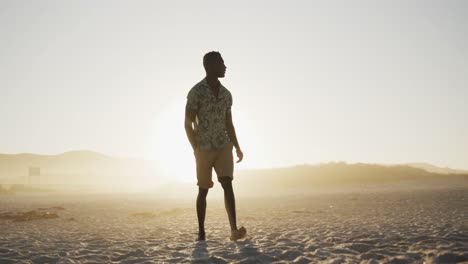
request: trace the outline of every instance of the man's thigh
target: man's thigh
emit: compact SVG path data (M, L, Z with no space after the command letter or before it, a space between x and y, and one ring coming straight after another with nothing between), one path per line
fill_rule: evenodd
M213 161L214 153L211 151L196 151L195 154L196 162L197 184L199 186L206 189L212 188L214 184L212 180L212 169L214 165L214 159Z
M231 142L224 147L224 148L219 151L214 164L214 167L219 180L220 178L227 177L231 178L232 181L233 177L234 165L232 150L233 150L233 146Z

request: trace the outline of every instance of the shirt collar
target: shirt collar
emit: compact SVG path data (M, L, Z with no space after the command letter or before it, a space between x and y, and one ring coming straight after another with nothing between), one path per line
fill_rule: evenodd
M218 79L219 85L220 83L220 88L218 96L218 98L223 98L225 95L225 91L226 89ZM201 82L201 84L207 87L208 88L209 88L209 84L207 83L206 76Z

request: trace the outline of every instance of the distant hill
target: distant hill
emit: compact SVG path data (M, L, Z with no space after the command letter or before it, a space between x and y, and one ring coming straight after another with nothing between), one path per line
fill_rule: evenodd
M369 164L326 163L317 165L304 165L285 168L251 170L239 171L236 175L239 188L243 188L246 192L255 192L260 193L266 190L279 193L283 192L290 193L294 193L307 192L311 190L318 190L357 188L371 189L386 188L407 189L424 188L468 187L468 174L442 174L430 172L422 169L406 165L385 166L381 165Z
M464 170L459 170L453 169L446 167L439 167L426 163L407 163L406 165L410 166L411 167L423 169L429 172L437 173L442 174L468 174L468 171Z
M326 163L315 165L302 165L282 168L235 170L233 183L236 196L243 197L261 197L280 196L284 197L325 192L370 192L393 191L407 191L463 188L468 189L468 174L441 174L429 172L423 169L416 168L406 165L383 165L369 164ZM191 198L196 197L195 177L193 183L179 184L175 182L169 182L161 188L154 191L164 197L183 198ZM211 196L223 197L222 189L216 178L216 174L213 173L214 189L209 191Z
M143 182L147 179L153 180L162 176L158 173L159 169L157 165L154 161L150 161L112 157L91 151L71 151L56 155L42 155L26 153L13 155L5 154L0 154L0 183L28 183L29 167L40 167L40 177L32 177L32 183L51 184L111 184L122 182L136 181Z
M241 193L247 194L284 193L298 193L319 190L347 188L366 188L370 190L383 187L408 188L429 188L468 187L468 173L462 171L440 168L427 164L387 165L369 164L325 163L316 165L303 165L283 168L235 170L235 188ZM196 176L193 172L193 181L185 185L170 175L164 175L156 162L152 161L114 157L91 151L73 151L55 155L41 155L26 153L13 155L7 154L0 154L0 184L27 183L28 167L41 167L41 178L32 178L32 183L51 184L106 185L119 184L145 187L149 184L165 186L157 192L172 192L178 195L183 195L185 190L196 190ZM216 175L213 171L213 180L216 181Z

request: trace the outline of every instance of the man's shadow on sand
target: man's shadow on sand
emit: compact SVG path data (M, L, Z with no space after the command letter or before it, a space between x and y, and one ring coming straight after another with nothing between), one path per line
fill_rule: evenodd
M243 258L248 257L255 257L261 255L263 255L262 254L255 245L250 239L244 239L246 240L242 240L234 242L239 253L239 255L243 257Z
M240 259L248 257L254 257L258 256L262 254L250 239L246 239L234 242L233 242L238 252ZM194 249L192 253L192 263L197 263L209 261L211 259L206 241L198 241L196 244ZM220 257L225 258L225 256L217 256Z
M192 252L192 263L204 262L210 259L206 241L198 241L195 246L194 250Z

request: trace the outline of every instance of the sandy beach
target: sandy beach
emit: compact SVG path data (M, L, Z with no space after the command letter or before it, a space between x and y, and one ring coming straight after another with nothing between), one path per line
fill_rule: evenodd
M206 242L195 242L197 226L194 200L163 200L148 194L56 194L52 193L0 195L0 212L3 216L32 211L58 214L56 218L21 221L6 218L0 219L2 227L0 235L0 263L272 263L453 263L468 261L468 193L466 189L449 190L311 194L306 196L297 196L250 198L237 198L238 224L243 225L249 230L246 240L232 242L228 240L229 226L225 210L221 199L209 196L206 222L207 238Z

